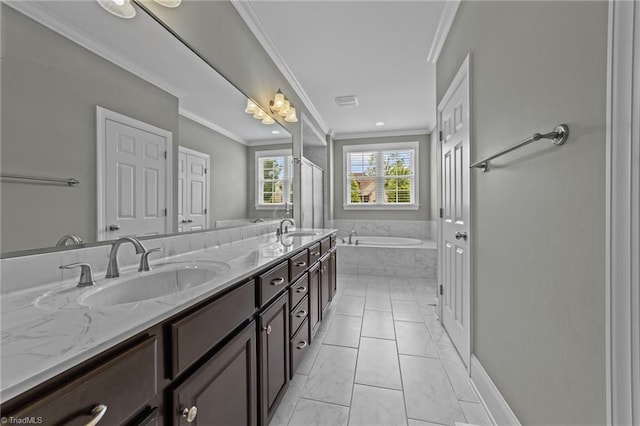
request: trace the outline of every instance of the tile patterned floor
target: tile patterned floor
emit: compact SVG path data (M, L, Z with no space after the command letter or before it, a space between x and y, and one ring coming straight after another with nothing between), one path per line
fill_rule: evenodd
M348 425L372 426L376 425L389 426L395 425L424 426L453 425L457 422L485 426L492 425L469 382L464 366L447 334L433 315L434 309L435 284L424 280L355 275L338 275L339 290L330 307L307 357L302 362L269 426Z

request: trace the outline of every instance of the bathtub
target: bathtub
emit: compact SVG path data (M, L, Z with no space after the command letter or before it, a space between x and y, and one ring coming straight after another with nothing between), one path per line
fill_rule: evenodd
M397 237L375 236L353 236L352 241L357 245L376 246L380 247L391 246L405 246L420 245L423 243L422 240L411 238Z

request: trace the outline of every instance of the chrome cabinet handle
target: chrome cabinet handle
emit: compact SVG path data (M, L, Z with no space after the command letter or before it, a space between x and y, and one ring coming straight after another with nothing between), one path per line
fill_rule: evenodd
M307 312L303 310L301 311L299 311L296 315L297 318L305 318L303 317L307 316Z
M190 407L192 408L184 408L181 413L182 417L185 418L188 423L192 423L196 418L197 414L197 407L195 406Z
M307 288L303 286L296 289L297 294L298 293L303 293L307 291Z
M302 341L297 344L299 345L296 345L296 348L300 350L301 349L305 348L306 347L308 343L306 341Z
M272 280L270 284L274 286L276 286L284 284L285 280L284 278L280 277Z
M110 230L108 231L116 231L120 230L120 225L116 224L111 224L108 229Z
M296 262L295 265L297 267L302 267L306 266L306 262L302 261L298 261L300 262Z
M319 256L320 254L320 252L319 251L318 251L311 252L311 255L314 256Z
M107 406L102 404L98 404L100 405L97 405L92 409L91 414L93 417L90 421L85 424L85 426L94 426L98 424L105 414L107 410Z
M455 237L457 240L464 239L462 240L467 241L467 234L465 231L464 233L460 232L456 232Z
M269 326L263 327L262 330L266 332L268 335L272 332L272 328L269 324Z

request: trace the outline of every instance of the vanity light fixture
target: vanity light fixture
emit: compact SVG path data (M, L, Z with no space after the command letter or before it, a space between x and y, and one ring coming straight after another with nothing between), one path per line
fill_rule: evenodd
M96 0L100 5L104 9L110 13L116 16L127 19L133 18L137 14L135 9L129 0Z
M270 116L255 103L251 99L247 99L247 103L246 107L244 111L249 114L250 114L256 119L261 120L263 124L268 125L274 124L275 120Z
M294 106L283 94L279 88L275 95L273 100L270 101L270 109L272 113L277 114L282 117L284 117L284 120L288 122L297 122L298 120L296 115L296 111Z

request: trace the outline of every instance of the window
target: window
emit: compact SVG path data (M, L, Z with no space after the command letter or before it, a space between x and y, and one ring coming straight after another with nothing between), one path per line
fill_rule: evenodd
M345 170L345 208L418 208L417 191L417 173L418 143L414 142L400 143L344 146L343 150Z
M292 187L293 165L291 150L274 150L272 151L260 151L256 152L256 172L257 180L256 203L256 208L266 208L280 206L285 206L285 203L292 203Z

